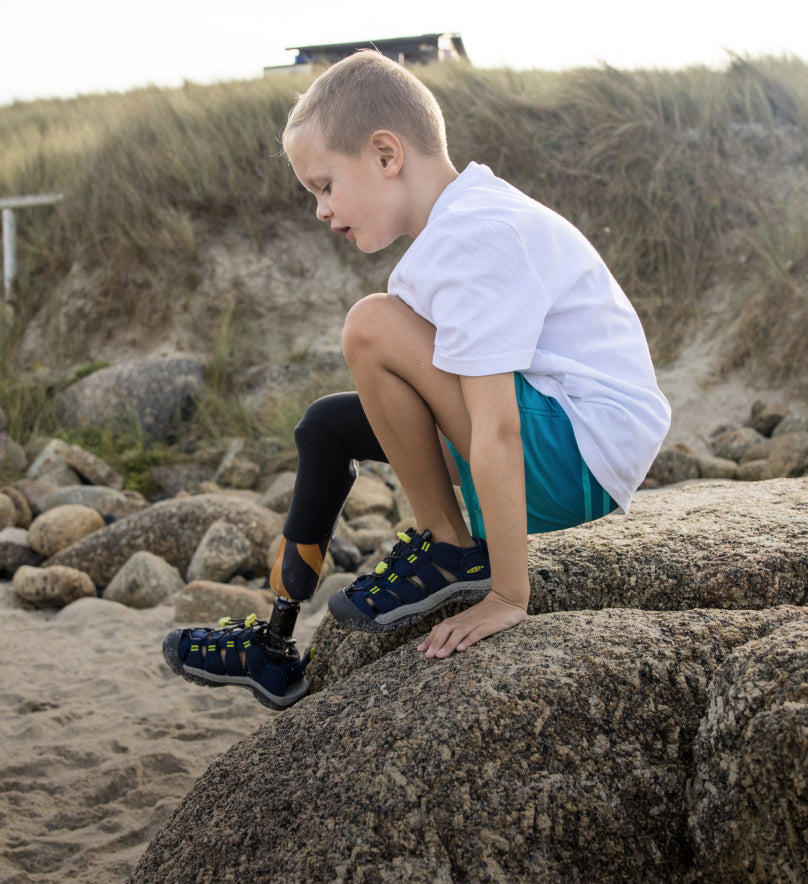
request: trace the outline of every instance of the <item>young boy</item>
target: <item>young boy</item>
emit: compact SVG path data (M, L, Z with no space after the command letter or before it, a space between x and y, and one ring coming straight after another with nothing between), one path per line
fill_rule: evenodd
M448 157L443 116L430 90L399 65L374 52L361 52L329 68L293 107L283 138L284 149L298 178L317 200L317 218L365 252L376 252L406 234L414 240L391 275L387 293L367 296L348 312L342 346L358 392L325 398L312 406L295 434L300 454L297 489L269 584L282 596L297 600L313 595L333 526L353 480L352 458L388 460L400 480L414 512L416 527L402 533L389 558L329 601L332 616L349 627L377 632L401 627L458 597L475 604L435 626L416 650L440 659L521 622L529 599L526 534L567 528L627 507L654 458L669 426L670 409L658 386L639 318L594 249L571 224L474 163L459 174ZM270 623L244 621L218 629L175 630L166 640L163 653L175 672L203 684L240 684L251 688L261 701L282 708L306 693L302 662L290 642L295 603L280 600ZM471 522L467 527L457 503L452 483L460 484Z

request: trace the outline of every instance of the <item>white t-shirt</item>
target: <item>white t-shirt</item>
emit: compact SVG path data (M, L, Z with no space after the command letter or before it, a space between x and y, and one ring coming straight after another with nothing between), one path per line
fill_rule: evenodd
M388 289L437 328L433 363L438 369L471 377L519 370L538 391L557 400L570 419L579 449L591 472L624 510L652 464L670 424L670 407L657 385L645 336L635 311L593 246L565 219L492 174L488 167L472 163L445 189L434 206L425 229L415 239L390 276Z

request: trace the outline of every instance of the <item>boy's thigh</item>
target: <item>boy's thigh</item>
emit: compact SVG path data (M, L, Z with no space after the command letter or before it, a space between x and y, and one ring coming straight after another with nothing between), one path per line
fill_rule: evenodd
M515 373L516 390L521 422L521 431L524 453L528 533L540 533L567 528L602 517L618 506L591 473L581 455L569 419L557 401L538 392L519 373ZM468 466L456 451L451 450L461 478L461 485L474 536L483 536L484 529L481 510Z

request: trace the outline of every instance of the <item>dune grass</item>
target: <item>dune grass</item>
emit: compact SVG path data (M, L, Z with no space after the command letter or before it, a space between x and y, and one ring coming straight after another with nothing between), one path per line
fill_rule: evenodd
M808 157L808 64L793 58L733 59L725 70L621 71L606 67L564 72L484 70L447 65L418 70L444 107L451 154L458 168L476 159L569 218L593 241L638 309L658 360L671 359L705 310L710 287L720 280L733 284L737 302L738 338L726 359L726 368L744 366L785 383L806 375L808 348L803 331L808 317L808 223L805 168ZM192 292L200 278L197 232L235 223L258 244L272 237L281 221L310 211L309 199L279 154L278 136L294 98L310 81L305 76L93 96L0 107L0 195L61 191L66 197L58 206L18 214L19 276L14 314L0 317L0 401L19 439L54 429L37 375L15 356L21 328L74 266L94 274L94 321L159 324L166 316L166 292ZM229 407L233 426L255 425L241 398L209 407L220 426ZM228 355L219 348L208 369L214 392L229 371Z

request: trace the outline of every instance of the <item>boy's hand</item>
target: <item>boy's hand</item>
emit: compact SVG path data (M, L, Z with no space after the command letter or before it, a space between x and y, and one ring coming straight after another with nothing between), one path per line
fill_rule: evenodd
M526 611L518 605L508 601L492 589L482 601L457 615L446 619L433 628L425 640L416 649L425 653L427 657L445 658L456 650L463 651L481 639L515 626L526 617Z

